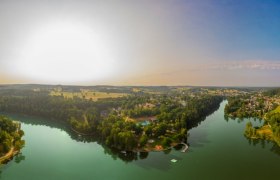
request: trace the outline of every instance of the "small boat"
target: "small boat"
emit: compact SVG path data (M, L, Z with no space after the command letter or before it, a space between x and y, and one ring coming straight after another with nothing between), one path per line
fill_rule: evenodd
M172 159L171 162L176 163L178 161L176 159Z

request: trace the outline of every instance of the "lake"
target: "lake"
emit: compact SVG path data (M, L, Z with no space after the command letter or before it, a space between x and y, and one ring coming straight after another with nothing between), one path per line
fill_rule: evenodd
M14 119L22 122L22 128L25 133L24 137L26 144L21 153L6 165L0 166L0 179L3 180L70 180L87 180L91 179L118 180L137 180L174 179L178 180L187 179L265 179L276 179L279 175L280 149L274 143L263 141L250 141L243 136L243 132L245 127L246 122L251 121L256 125L260 124L259 120L247 119L241 121L224 118L224 108L227 102L223 101L218 110L209 116L196 127L189 130L189 139L188 137L189 150L185 153L175 149L165 152L154 152L138 154L132 154L126 155L119 152L115 152L89 139L84 139L66 131L67 128L63 124L47 122L43 119L23 116L9 115ZM170 159L177 159L177 163L172 163Z

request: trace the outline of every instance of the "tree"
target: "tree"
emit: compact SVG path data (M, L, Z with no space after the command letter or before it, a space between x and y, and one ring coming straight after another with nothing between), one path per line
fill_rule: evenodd
M146 145L148 140L148 136L145 134L143 135L142 135L139 141L140 148L141 147L142 147Z
M150 137L151 135L152 137L153 129L151 125L149 125L145 127L144 130L145 134Z
M4 153L7 153L13 146L18 150L19 150L23 147L24 143L21 139L24 133L23 131L19 129L20 127L19 123L14 122L10 119L9 118L4 116L0 116L0 155Z
M246 124L246 126L244 134L245 136L250 137L253 135L254 135L254 129L253 131L254 127L253 129L252 124L253 123L249 122Z
M14 146L16 150L19 150L24 147L25 141L23 140L17 140L16 142L15 140Z
M172 143L172 139L168 137L164 137L162 141L162 145L165 147L170 147L171 143Z

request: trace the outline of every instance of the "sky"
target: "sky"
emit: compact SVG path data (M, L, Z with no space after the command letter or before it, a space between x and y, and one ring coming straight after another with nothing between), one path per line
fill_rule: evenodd
M154 0L115 0L111 1L79 0L0 0L0 84L23 84L27 83L50 84L105 85L173 85L216 86L280 86L280 1L276 0Z

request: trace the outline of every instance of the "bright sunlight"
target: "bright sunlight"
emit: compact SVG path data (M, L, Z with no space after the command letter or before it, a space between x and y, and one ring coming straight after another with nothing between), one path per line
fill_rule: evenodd
M99 32L95 32L94 28L90 28L80 23L66 22L57 22L53 23L50 23L37 29L31 36L27 38L26 43L23 44L24 48L20 53L18 58L17 67L12 67L24 77L31 78L35 77L40 80L58 82L69 82L82 81L97 80L108 77L113 74L115 66L113 49L108 42L108 38Z

